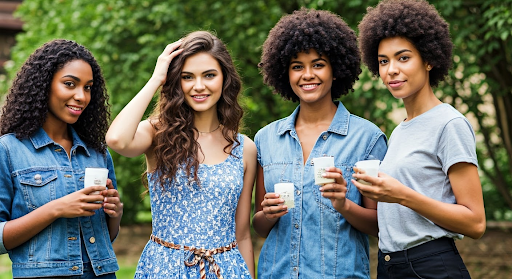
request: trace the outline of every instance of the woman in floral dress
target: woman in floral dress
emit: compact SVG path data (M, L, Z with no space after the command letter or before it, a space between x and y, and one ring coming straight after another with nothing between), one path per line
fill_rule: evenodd
M151 202L153 228L151 237L140 258L135 278L254 278L253 250L250 235L250 211L252 191L256 169L256 146L250 139L238 133L239 125L243 112L237 99L241 89L241 81L225 45L208 31L196 31L178 41L168 45L159 57L153 74L149 81L115 119L107 134L107 144L122 156L133 157L146 154L148 186ZM154 112L147 120L141 120L153 96L162 85L159 100Z

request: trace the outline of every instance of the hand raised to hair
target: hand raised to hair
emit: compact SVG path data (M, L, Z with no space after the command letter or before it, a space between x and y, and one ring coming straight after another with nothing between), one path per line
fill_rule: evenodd
M169 66L172 60L184 50L182 49L178 49L183 41L179 40L167 45L163 52L159 55L153 74L151 78L157 81L161 86L165 83Z

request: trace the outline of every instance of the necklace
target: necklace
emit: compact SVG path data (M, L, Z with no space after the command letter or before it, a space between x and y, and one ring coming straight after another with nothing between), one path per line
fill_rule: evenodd
M198 130L199 133L201 134L205 134L212 133L219 129L221 125L219 122L219 125L214 129L212 131L204 132Z

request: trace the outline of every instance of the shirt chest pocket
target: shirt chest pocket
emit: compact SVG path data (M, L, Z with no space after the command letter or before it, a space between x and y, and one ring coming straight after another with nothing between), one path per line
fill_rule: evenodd
M58 175L56 170L38 170L30 170L20 173L17 177L19 181L24 198L25 201L30 210L35 209L57 198L56 186Z
M278 163L274 163L266 165L263 165L265 187L267 192L274 192L274 184L278 183L289 182L293 182L293 164L290 162L280 162Z

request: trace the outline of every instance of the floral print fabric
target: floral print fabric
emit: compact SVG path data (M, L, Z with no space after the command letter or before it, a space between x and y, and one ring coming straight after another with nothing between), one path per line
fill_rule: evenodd
M200 164L198 171L200 186L195 182L192 176L187 176L185 171L181 169L170 183L165 184L165 191L157 182L157 175L148 174L149 187L152 215L152 234L163 240L176 244L208 249L226 246L235 241L235 215L238 202L243 186L243 136L238 135L239 144L224 162L213 165ZM178 250L165 247L150 240L146 245L143 251L136 270L135 278L199 278L199 264L188 268L183 262L193 258L192 253L182 249ZM246 264L237 247L231 250L214 255L215 262L220 266L220 272L225 279L232 278L251 278ZM209 265L206 261L206 272L207 278L217 278L213 273L209 272Z

